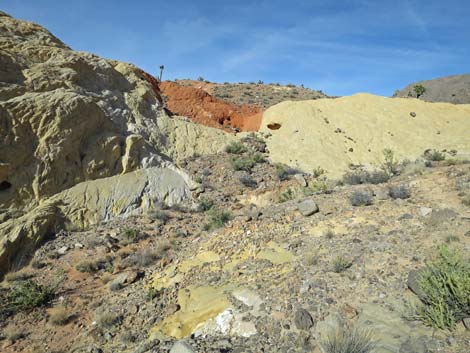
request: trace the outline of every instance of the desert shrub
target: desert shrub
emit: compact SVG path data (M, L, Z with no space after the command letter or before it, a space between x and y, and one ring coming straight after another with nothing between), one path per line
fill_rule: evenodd
M11 341L11 342L15 342L25 337L26 333L22 327L17 327L11 324L4 328L4 333L7 339Z
M239 180L243 185L247 187L254 188L257 186L257 182L252 178L250 176L244 175L239 178Z
M343 175L342 180L343 183L349 185L358 185L364 183L365 178L364 175L365 171L361 170L354 170L356 171L347 172L347 173Z
M206 198L201 198L198 204L198 210L202 212L205 212L209 210L213 207L214 203L214 202Z
M449 244L453 242L457 242L461 240L460 239L457 235L448 235L447 237L446 235L445 242Z
M335 234L331 229L327 230L323 235L324 235L326 239L330 239L334 238Z
M427 325L441 329L454 329L458 321L470 316L470 262L464 259L456 249L443 245L439 249L437 258L427 266L420 274L420 280L419 284L422 292L420 298L423 303L421 307L417 308L417 317Z
M232 142L226 146L224 151L230 154L241 154L247 151L247 148L243 143L239 142Z
M128 244L133 243L145 238L145 235L138 230L139 229L131 228L124 228L120 234L119 235L123 244Z
M227 222L233 219L233 214L229 211L215 209L211 209L208 213L207 224L203 227L207 230L212 230L223 227Z
M278 179L282 181L288 179L289 175L290 175L289 170L289 168L285 165L280 163L276 163L278 164L275 164L275 172Z
M357 327L354 327L342 320L340 320L336 329L330 331L325 340L320 344L324 353L369 353L374 351L376 344L372 341L371 332L365 329L361 329Z
M163 223L167 223L171 218L169 214L166 212L162 210L156 210L152 215L153 217ZM133 240L138 238L138 236L137 236L133 238Z
M319 166L320 167L317 167L313 169L313 173L314 177L318 178L319 177L326 173L326 170Z
M32 280L26 280L14 285L10 290L8 297L8 305L14 312L18 311L27 310L46 305L55 295L56 291L56 286L48 286L40 284Z
M337 273L340 273L344 271L352 266L352 262L344 257L342 256L337 256L333 261L333 271Z
M405 199L410 198L411 194L409 189L407 185L401 184L397 186L391 186L388 191L389 195L392 199Z
M127 267L135 266L140 267L144 267L148 266L152 264L161 257L160 252L155 250L149 249L144 249L139 251L138 251L133 254L129 256L124 260L122 262L122 266Z
M398 172L398 164L399 164L395 157L394 152L390 149L387 148L383 150L383 156L384 160L381 166L382 170L386 173L391 176L397 174Z
M286 202L290 200L292 200L296 198L296 194L294 190L292 188L288 188L288 189L281 193L278 198L278 202L281 203Z
M94 319L94 320L100 328L105 329L109 329L121 323L122 321L122 315L120 315L111 311L101 311L97 313L96 312Z
M105 262L101 259L97 259L99 260L84 260L79 262L75 267L79 272L88 273L94 273L104 268Z
M5 275L5 280L9 282L23 281L31 278L34 277L34 273L26 269L24 269L19 271L13 272L11 272Z
M356 206L364 206L371 205L373 202L373 197L371 193L367 191L358 190L354 192L350 195L350 199L351 205Z
M70 317L70 314L68 310L63 306L57 306L59 307L52 308L49 313L49 320L52 324L60 326L67 324L68 321Z
M425 159L429 161L442 161L446 159L445 154L439 151L435 150L427 150L429 151L425 151L424 156Z
M390 178L389 174L383 171L373 171L369 173L366 173L366 180L365 178L366 183L375 184L379 184L387 182Z
M307 188L311 190L312 194L329 194L332 192L335 185L334 182L326 178L322 178L322 179L315 180L314 182L310 184Z
M259 153L256 153L245 156L235 157L231 159L231 165L234 170L240 170L251 171L251 170L257 163L261 163L265 161L263 156Z

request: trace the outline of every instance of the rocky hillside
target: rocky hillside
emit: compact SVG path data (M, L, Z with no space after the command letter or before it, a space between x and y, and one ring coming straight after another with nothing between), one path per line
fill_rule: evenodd
M257 83L215 83L206 81L184 80L177 80L176 82L181 85L185 85L202 89L215 97L236 105L254 105L259 107L264 110L281 102L289 100L294 101L310 100L322 98L327 98L328 96L322 92L303 87L290 84L288 85Z
M457 104L470 104L470 74L465 74L463 75L457 75L444 77L412 83L402 89L397 91L394 95L394 97L417 97L416 86L420 86L424 87L424 93L419 95L419 99L420 99L430 102L447 102Z
M334 332L341 339L341 321L354 326L345 333L358 340L373 340L376 353L468 353L470 337L461 319L450 331L426 327L410 307L411 303L419 308L419 286L413 276L436 256L438 247L446 246L461 249L467 262L470 245L470 185L468 164L448 165L447 161L403 165L396 171L399 175L378 184L336 185L330 180L274 166L260 159L249 168L239 162L265 150L258 139L244 139L244 148L232 148L226 153L187 159L181 164L202 186L197 211L178 207L166 207L141 215L97 225L84 232L59 232L35 253L30 266L9 274L0 290L0 345L2 352L104 352L171 352L200 353L241 352L335 352L321 349ZM25 292L37 301L23 301Z

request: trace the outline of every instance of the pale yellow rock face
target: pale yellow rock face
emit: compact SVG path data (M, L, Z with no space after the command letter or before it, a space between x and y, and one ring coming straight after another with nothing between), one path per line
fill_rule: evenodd
M315 168L320 166L327 171L330 177L340 177L347 169L350 164L370 166L380 164L383 160L383 149L390 148L398 159L416 159L427 149L438 149L457 150L460 157L470 157L470 105L455 105L444 103L429 103L414 99L389 98L365 94L357 94L347 97L297 102L286 101L270 108L264 113L261 131L273 134L267 141L272 161L283 163L310 172ZM416 113L415 118L409 113Z

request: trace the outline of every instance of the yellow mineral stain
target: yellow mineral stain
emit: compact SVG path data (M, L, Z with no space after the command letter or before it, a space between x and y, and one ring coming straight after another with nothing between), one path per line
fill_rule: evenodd
M203 286L199 287L188 287L189 292L182 288L178 293L178 302L180 306L180 310L174 314L166 318L151 330L151 337L158 337L162 335L179 339L186 337L192 334L197 327L209 320L217 316L217 315L231 306L230 302L224 293L225 290L230 290L229 286L214 287L210 286Z
M295 259L295 255L286 250L280 245L276 243L271 241L266 244L268 248L259 252L256 257L259 259L265 259L275 264L282 264L291 262Z
M188 260L183 261L178 267L179 271L185 273L189 271L194 267L202 265L206 263L211 263L216 262L220 260L220 256L216 253L212 251L203 251L199 253L194 257Z

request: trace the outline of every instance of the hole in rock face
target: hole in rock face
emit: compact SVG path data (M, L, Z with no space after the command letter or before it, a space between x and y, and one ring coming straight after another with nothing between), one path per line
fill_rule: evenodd
M281 124L277 123L271 123L267 125L268 129L273 130L277 130L281 128Z
M0 184L0 191L3 191L8 189L13 185L7 181L2 181Z

